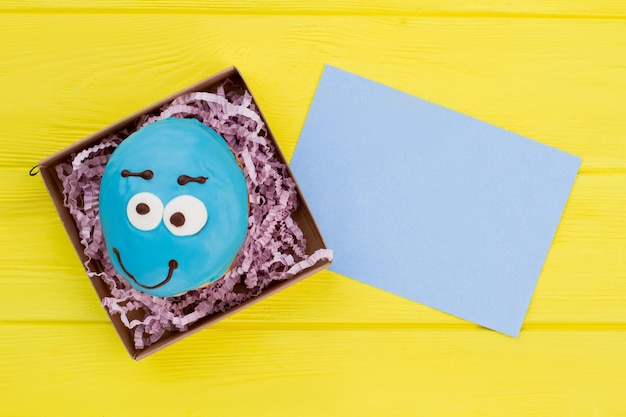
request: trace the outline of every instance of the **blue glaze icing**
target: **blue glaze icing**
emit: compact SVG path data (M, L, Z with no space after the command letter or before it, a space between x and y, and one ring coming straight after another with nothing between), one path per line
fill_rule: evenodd
M107 250L117 272L138 290L160 297L174 296L215 281L227 271L244 242L248 225L248 195L244 174L235 157L223 138L212 129L193 119L168 118L145 126L125 139L112 154L102 178L100 194L100 217Z

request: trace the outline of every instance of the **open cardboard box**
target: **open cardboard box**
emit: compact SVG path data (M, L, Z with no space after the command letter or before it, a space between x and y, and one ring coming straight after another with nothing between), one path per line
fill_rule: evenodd
M55 168L59 164L69 162L73 155L95 144L108 135L132 126L140 116L153 112L182 94L197 91L208 91L228 79L232 82L250 91L237 69L231 67L165 98L99 131L40 162L39 169L61 219L83 265L88 261L81 243L75 221L67 208L63 204L63 188ZM229 310L202 318L189 326L188 330L183 332L168 332L155 343L142 349L136 349L133 340L132 331L123 324L118 315L108 315L126 348L133 359L141 359L161 349L257 302L329 266L330 261L321 260L285 281L274 281L258 295ZM310 255L319 249L326 249L325 244L299 188L296 182L296 188L299 202L297 210L293 213L292 218L300 227L307 242L306 253ZM109 288L99 277L92 277L91 282L101 300L111 296ZM257 104L258 111L266 126L268 140L274 143L278 159L287 164L270 129ZM99 270L92 259L90 266L91 270ZM287 167L288 172L295 181L290 169Z

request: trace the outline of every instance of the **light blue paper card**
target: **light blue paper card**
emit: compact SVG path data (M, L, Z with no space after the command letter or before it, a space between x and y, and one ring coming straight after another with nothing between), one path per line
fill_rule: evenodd
M323 73L293 157L291 167L328 246L335 251L332 271L512 336L518 336L539 276L581 163L580 158L443 107L327 65Z

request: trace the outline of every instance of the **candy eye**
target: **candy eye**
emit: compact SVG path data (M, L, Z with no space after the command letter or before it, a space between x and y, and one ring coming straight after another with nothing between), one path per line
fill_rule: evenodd
M190 195L181 195L171 200L165 207L163 216L165 225L171 233L177 236L186 236L196 234L203 228L207 221L208 215L205 205L198 199Z
M157 196L151 193L146 192L142 192L132 196L127 205L127 216L131 224L136 228L143 231L147 231L155 229L159 224L163 214L163 204Z

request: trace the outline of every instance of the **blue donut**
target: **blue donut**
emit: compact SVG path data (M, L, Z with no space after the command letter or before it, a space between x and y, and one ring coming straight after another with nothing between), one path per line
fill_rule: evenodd
M137 290L159 297L175 296L216 281L229 269L245 240L248 227L248 194L244 173L235 156L225 141L217 132L194 119L168 118L145 126L132 134L117 147L107 164L102 178L99 199L101 224L107 251L117 272Z

